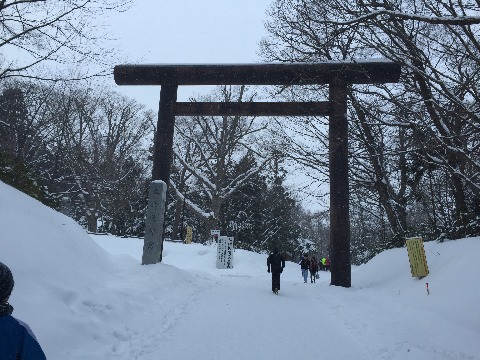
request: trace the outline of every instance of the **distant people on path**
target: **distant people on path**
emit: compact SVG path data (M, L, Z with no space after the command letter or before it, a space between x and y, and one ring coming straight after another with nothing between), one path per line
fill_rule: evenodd
M304 256L302 259L300 263L302 274L304 281L304 283L307 283L308 274L310 266L310 260L308 256L308 254L304 254Z
M29 326L15 318L11 315L14 309L8 302L14 286L13 276L9 268L4 264L0 262L0 359L5 360L11 359L14 360L46 360L46 357Z
M310 266L309 271L310 269L310 275L311 283L315 283L316 277L318 270L318 264L317 259L313 256L310 262Z
M280 274L282 273L285 266L285 258L279 253L278 248L275 248L272 253L268 256L267 261L267 271L272 274L272 292L277 294L280 289Z
M326 257L325 262L325 271L329 271L331 262L330 261L329 257Z
M324 256L321 260L321 265L322 263L321 268L322 266L322 271L326 271L326 259Z

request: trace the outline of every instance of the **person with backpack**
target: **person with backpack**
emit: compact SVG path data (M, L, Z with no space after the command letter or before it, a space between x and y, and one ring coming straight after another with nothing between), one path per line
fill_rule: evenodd
M271 272L272 276L272 292L278 295L278 291L280 290L280 274L282 273L285 266L285 258L279 253L278 248L274 248L273 252L268 256L267 261L267 272Z
M300 263L303 279L304 277L304 283L307 283L308 273L310 265L310 260L308 256L309 255L305 253L304 256L301 261Z
M13 276L9 268L0 261L0 359L25 360L46 360L46 356L40 346L33 333L28 325L12 316L13 308L8 302L14 286Z
M318 264L317 259L313 256L310 262L310 266L309 271L310 269L310 275L311 283L315 283L316 277L318 270Z

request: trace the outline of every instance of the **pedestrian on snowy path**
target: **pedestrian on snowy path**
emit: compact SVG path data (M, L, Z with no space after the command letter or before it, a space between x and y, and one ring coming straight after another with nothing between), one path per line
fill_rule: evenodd
M276 295L280 289L280 274L282 273L285 266L285 260L283 256L279 253L278 248L274 248L273 252L268 256L267 261L267 271L272 274L272 293L273 291Z
M14 286L13 276L9 268L4 264L0 262L0 359L5 360L9 359L16 360L46 360L46 357L29 326L12 316L13 308L8 302Z
M330 259L328 258L330 257L326 257L325 264L325 271L329 271L331 263Z
M318 264L317 259L313 256L310 262L310 275L311 283L315 283L316 277L316 275L318 271Z
M304 256L301 261L300 263L303 279L304 277L304 283L307 283L308 274L310 265L310 260L308 256L308 254L304 254Z

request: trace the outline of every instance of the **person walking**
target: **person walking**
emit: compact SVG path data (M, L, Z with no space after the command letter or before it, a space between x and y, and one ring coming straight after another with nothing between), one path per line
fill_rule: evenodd
M304 254L304 256L301 261L300 263L303 279L304 277L304 283L307 283L308 274L310 265L310 260L308 256L308 254Z
M323 271L327 271L326 266L326 259L324 256L321 260L322 268Z
M329 258L330 257L326 257L325 266L325 271L329 271L331 263L331 262Z
M315 283L316 277L318 270L318 264L317 260L315 256L313 256L310 262L310 275L311 283Z
M13 276L9 268L0 261L0 359L25 360L46 360L46 357L33 333L28 325L12 316L13 308L8 302L14 286Z
M272 274L272 292L278 295L278 291L280 290L280 274L282 273L285 266L285 258L279 253L278 248L274 248L273 252L268 256L267 261L267 271Z

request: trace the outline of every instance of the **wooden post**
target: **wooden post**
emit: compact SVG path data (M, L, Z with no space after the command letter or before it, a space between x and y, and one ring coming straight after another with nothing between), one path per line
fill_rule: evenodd
M169 83L161 86L157 129L154 142L154 147L151 189L155 188L155 195L150 190L146 222L145 240L142 264L152 264L162 261L163 253L164 225L164 220L166 205L166 193L168 188L171 170L171 166L173 157L173 143L175 119L175 109L177 97L177 91L178 85L174 83ZM156 180L162 180L164 188L161 191L157 189ZM153 202L153 198L165 191L165 195Z
M159 109L156 134L154 144L153 164L152 175L152 180L162 180L169 187L170 172L173 156L173 143L175 119L175 109L177 97L177 91L178 85L173 83L169 83L161 86Z
M348 130L347 107L347 83L345 78L341 74L330 81L329 96L330 105L329 130L329 160L330 182L330 243L331 251L330 255L331 263L331 285L335 285L345 287L351 287L350 231L349 203L348 160Z

